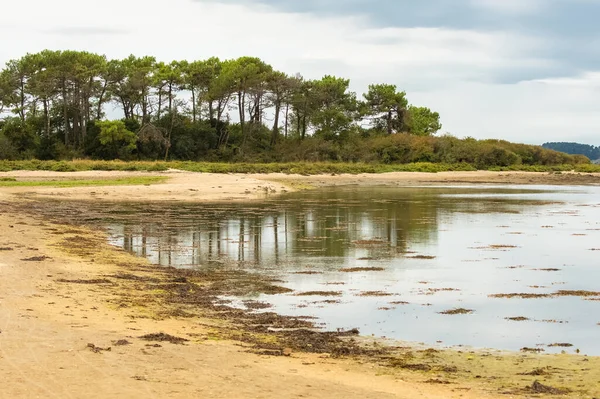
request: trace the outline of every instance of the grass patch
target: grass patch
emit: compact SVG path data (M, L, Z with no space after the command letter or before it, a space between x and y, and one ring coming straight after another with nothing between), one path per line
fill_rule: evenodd
M441 163L421 162L401 164L330 162L298 162L276 163L240 163L176 161L163 162L159 161L97 161L93 160L51 161L30 160L14 161L0 160L0 171L29 170L41 170L62 172L100 170L107 171L165 171L171 169L176 169L193 172L212 173L278 173L307 175L324 174L349 174L399 172L420 172L433 173L451 171L475 171L479 169L468 163ZM494 171L564 172L571 171L582 173L600 172L600 165L588 164L581 164L575 165L565 164L563 165L515 165L508 167L492 167L487 170Z
M88 179L66 180L25 180L21 181L11 180L0 180L0 187L58 187L62 188L77 187L102 186L140 185L144 185L162 183L166 181L169 177L157 176L145 176L141 177L132 177L112 179Z

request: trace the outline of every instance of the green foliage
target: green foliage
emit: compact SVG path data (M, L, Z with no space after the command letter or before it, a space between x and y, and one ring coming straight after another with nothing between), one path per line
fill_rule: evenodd
M136 149L136 144L137 138L136 134L128 130L125 123L122 121L100 121L96 123L99 129L98 140L100 144L111 149L114 158L126 157Z
M375 129L384 130L389 134L405 131L406 127L406 118L408 103L405 92L398 92L396 85L384 84L379 84L375 85L370 85L368 92L363 95L365 102L362 107L362 113L372 118L372 124Z
M146 176L144 177L134 177L111 179L97 179L91 180L87 179L65 180L49 180L33 181L31 180L19 181L15 179L0 179L0 187L78 187L101 186L141 185L155 184L164 182L168 178L159 176ZM65 163L57 163L55 168L51 169L55 171L73 171L69 164Z
M0 160L14 160L19 158L19 153L11 141L4 134L0 132Z
M316 174L347 173L351 174L372 173L403 172L421 172L434 173L448 171L474 171L479 169L468 163L443 163L419 162L403 164L381 164L358 162L354 163L342 162L283 162L261 163L229 163L207 162L174 161L168 162L147 162L97 161L81 160L65 162L32 160L28 161L5 161L0 161L0 171L27 170L82 171L91 170L126 171L164 171L170 169L176 169L194 172L213 173L277 173L300 174ZM600 172L600 165L586 164L565 164L563 165L512 165L508 167L490 167L489 170L504 171L512 170L517 171L547 172L556 171L574 171L582 173Z
M440 116L438 112L432 112L428 107L423 107L409 106L407 115L407 131L414 135L423 136L429 136L434 134L441 130L442 126L440 122Z
M3 170L19 168L69 171L87 169L130 170L163 170L174 167L219 171L299 171L303 173L357 171L418 170L436 171L456 168L545 169L574 167L583 170L593 170L588 159L580 155L569 155L540 147L495 140L458 139L450 136L433 137L441 128L440 115L426 107L411 105L405 92L390 84L371 85L360 101L351 89L349 79L327 75L317 80L304 79L301 75L290 77L255 57L221 60L215 57L206 60L159 62L153 57L130 56L121 60L107 60L105 56L81 51L45 51L8 62L0 72L0 112L12 114L0 120L0 156ZM112 162L96 161L56 162L52 160L71 160L83 157L102 160L170 160L174 162ZM106 121L104 112L107 107L118 108L124 116L124 120ZM210 161L218 163L189 163L180 161ZM28 160L20 163L9 163L15 159ZM305 162L318 162L316 167Z
M34 126L30 123L28 123L18 118L9 118L4 121L1 132L4 137L9 140L15 150L19 153L21 158L27 158L32 157L39 143L39 138L35 133Z

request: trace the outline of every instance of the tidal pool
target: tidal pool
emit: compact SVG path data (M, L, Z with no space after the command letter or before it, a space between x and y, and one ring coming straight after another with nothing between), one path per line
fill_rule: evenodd
M600 250L600 187L489 186L460 187L397 188L387 187L373 188L345 187L286 194L250 204L182 204L178 203L90 205L103 216L98 219L110 231L110 242L160 265L211 270L227 268L274 276L284 281L283 285L295 291L289 294L229 298L236 307L250 299L271 304L270 311L293 316L314 316L325 329L358 328L362 334L444 346L466 346L518 350L525 347L541 349L550 353L563 351L600 355Z

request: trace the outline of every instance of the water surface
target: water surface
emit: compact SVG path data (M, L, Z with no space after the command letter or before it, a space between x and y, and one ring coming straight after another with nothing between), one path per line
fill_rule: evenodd
M600 301L591 300L599 297L560 296L535 299L494 298L489 295L519 293L553 294L561 290L600 291L600 187L554 187L465 186L437 188L337 188L287 194L255 204L121 204L103 208L102 223L109 228L111 242L161 265L210 270L232 268L278 276L295 293L280 295L258 295L252 298L231 298L241 306L244 299L253 299L271 303L273 311L288 315L314 316L327 328L359 328L361 333L429 344L458 345L517 350L524 347L541 347L547 352L580 350L591 355L600 355L600 343L596 338L600 330ZM473 314L447 315L439 313L456 308L472 309ZM570 343L570 348L548 348L553 343ZM526 317L527 321L507 320L515 317ZM335 296L318 295L326 291Z

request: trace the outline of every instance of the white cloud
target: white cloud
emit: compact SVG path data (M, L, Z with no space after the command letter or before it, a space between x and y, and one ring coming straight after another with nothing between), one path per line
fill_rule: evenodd
M546 45L543 40L514 33L497 31L486 32L440 28L374 28L359 16L336 17L284 12L264 6L171 0L167 6L163 0L104 0L101 7L87 8L78 0L23 0L4 5L0 20L0 37L7 38L0 49L0 62L47 48L84 50L106 54L110 58L122 58L130 54L153 55L162 60L183 59L203 59L212 56L231 58L247 55L259 56L277 68L290 73L300 72L313 79L328 73L351 78L354 90L363 91L369 83L389 82L407 90L411 101L440 111L446 129L460 136L501 137L530 142L542 142L548 134L560 140L563 134L593 132L599 126L594 96L587 85L560 84L559 80L506 85L472 82L492 82L498 74L520 71L533 71L553 66L550 60L534 56ZM538 1L521 1L528 6L520 6L513 0L501 2L486 0L480 6L503 8L508 11L531 9ZM22 23L11 17L25 9L28 17Z
M600 89L600 72L587 72L575 77L568 77L545 79L539 79L534 82L556 86L560 86L570 88L586 88L591 89L593 88ZM600 91L597 92L600 94Z

